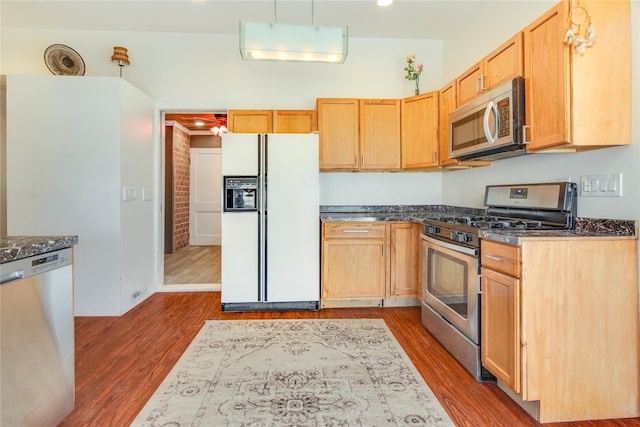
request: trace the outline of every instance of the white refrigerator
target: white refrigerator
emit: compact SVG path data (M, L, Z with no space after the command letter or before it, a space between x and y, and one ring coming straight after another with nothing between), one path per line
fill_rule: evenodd
M292 310L315 310L319 308L320 290L320 251L318 134L238 134L228 133L222 137L222 176L223 186L221 298L223 311Z

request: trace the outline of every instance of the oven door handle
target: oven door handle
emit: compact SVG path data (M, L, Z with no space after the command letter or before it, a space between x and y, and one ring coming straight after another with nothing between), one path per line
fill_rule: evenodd
M438 245L454 251L462 253L473 256L477 256L478 253L477 249L467 247L446 242L432 238L423 234L420 235L422 239L435 245Z

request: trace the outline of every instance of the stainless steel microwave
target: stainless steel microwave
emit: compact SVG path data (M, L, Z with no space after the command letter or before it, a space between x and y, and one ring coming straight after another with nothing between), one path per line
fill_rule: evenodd
M523 136L525 119L524 78L515 78L493 89L449 113L450 139L450 158L456 158L462 160L476 160L481 159L492 160L526 154L526 149Z

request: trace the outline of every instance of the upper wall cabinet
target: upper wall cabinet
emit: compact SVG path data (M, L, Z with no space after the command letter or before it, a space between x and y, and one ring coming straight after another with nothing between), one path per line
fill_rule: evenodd
M270 110L228 110L227 122L229 131L236 133L271 133L273 130L273 112Z
M562 1L524 30L524 52L526 112L528 151L538 151L551 148L575 151L618 145L627 145L631 143L631 64L630 1L602 1L580 0L579 4L573 1ZM583 20L572 25L575 36L585 37L589 19L596 30L597 38L592 47L588 47L581 53L577 52L575 46L563 42L572 17L574 21ZM583 17L577 12L586 12L587 16Z
M523 76L523 34L520 32L514 36L464 73L456 79L456 85L457 97L456 102L457 106L461 106L484 92L505 82L513 78Z
M316 131L316 115L315 110L228 110L228 127L231 132L238 133L309 133Z
M317 100L317 113L320 154L319 152L320 170L357 170L359 166L359 103L358 99L335 99L323 98Z
M352 171L365 170L400 170L400 100L390 99L339 99L319 98L317 102L318 124L320 147L320 169L325 171L336 170L348 170Z
M400 140L401 136L400 123L400 99L361 99L360 104L360 170L399 170L401 166L401 149Z
M316 110L275 110L273 113L273 131L276 133L311 133L317 130L317 125Z
M439 96L438 91L402 99L401 103L402 154L402 169L416 169L438 167L438 118Z
M454 159L449 159L449 135L450 135L448 114L456 108L456 81L451 82L440 90L439 117L439 164L443 166L455 165L458 161Z

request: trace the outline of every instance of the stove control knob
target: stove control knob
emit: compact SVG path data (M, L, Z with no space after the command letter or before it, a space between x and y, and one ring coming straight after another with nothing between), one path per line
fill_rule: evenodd
M459 233L457 236L457 241L461 243L469 242L471 239L471 235L466 233Z

